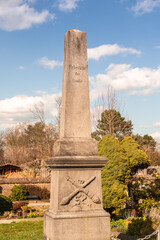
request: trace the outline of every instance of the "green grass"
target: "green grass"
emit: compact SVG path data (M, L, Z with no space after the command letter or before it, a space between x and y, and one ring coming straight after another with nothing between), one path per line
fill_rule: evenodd
M33 222L23 222L7 224L0 224L0 240L37 240L41 238L43 238L43 221L35 221Z

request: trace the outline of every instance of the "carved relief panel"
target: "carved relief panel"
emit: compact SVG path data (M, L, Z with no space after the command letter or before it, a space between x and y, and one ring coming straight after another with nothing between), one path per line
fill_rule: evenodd
M101 192L98 191L99 185L101 184L101 180L95 171L92 170L92 172L88 170L88 171L82 173L82 171L77 171L61 172L61 174L63 174L63 184L61 181L61 188L60 201L59 206L60 210L66 211L71 210L69 211L86 210L97 209L101 208L102 205Z

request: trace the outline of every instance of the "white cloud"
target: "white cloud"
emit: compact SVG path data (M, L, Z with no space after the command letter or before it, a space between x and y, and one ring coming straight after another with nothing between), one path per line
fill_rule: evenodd
M0 100L0 118L1 120L0 125L0 129L10 127L20 122L26 122L31 121L33 120L33 116L29 109L31 109L36 103L37 105L41 102L43 102L45 107L45 116L47 119L51 119L53 120L57 113L56 105L56 101L55 100L58 95L59 97L59 94L54 94L48 95L50 94L45 94L41 96L35 96L20 95L10 98L2 100Z
M16 69L21 70L25 69L24 68L24 66L20 66Z
M41 90L36 90L38 91L34 91L38 94L42 94L42 95L46 94L46 92Z
M31 27L35 24L40 24L45 22L49 19L53 19L54 15L49 13L47 10L40 12L37 11L29 5L34 1L32 0L0 0L0 28L4 30L10 31L17 30L27 29Z
M116 55L124 53L125 54L135 54L140 55L141 53L142 52L132 48L127 48L121 47L117 44L109 45L109 44L107 45L102 45L95 48L89 48L88 51L88 58L91 59L99 60L101 57L105 56L109 56Z
M59 0L59 9L62 11L71 11L76 8L77 8L78 4L77 6L78 2L83 1L81 0Z
M150 127L147 125L140 125L139 127L142 129L148 129Z
M160 89L160 65L157 69L145 68L147 67L139 68L132 68L131 65L127 64L120 64L118 65L112 64L106 69L106 73L96 75L95 79L90 82L91 90L90 96L95 99L98 96L104 92L107 86L111 86L112 87L117 91L127 91L130 93L128 94L137 95L148 95L157 91L159 87Z
M154 47L160 49L160 46L159 46Z
M155 132L151 134L150 135L156 140L160 140L160 132Z
M62 66L63 64L63 62L61 62L54 60L50 60L46 57L43 57L37 60L37 64L44 67L45 68L51 69L52 70L57 66Z
M160 7L160 0L137 0L137 1L136 5L132 7L132 9L135 13L137 15L142 15L146 13L152 12L155 9L153 8Z
M156 122L153 126L159 128L160 126L160 122Z

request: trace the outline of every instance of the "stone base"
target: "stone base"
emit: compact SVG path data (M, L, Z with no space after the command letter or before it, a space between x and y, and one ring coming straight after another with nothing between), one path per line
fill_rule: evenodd
M56 212L46 211L44 217L44 239L49 240L109 240L110 238L110 217L108 213L103 210L96 210L98 211L94 211L72 212Z
M64 139L57 140L54 145L54 154L55 158L57 156L96 156L98 155L98 151L97 142L95 139L91 138L62 138Z

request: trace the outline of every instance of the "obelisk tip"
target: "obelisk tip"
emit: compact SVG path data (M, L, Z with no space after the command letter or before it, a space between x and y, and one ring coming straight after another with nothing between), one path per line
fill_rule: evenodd
M69 32L80 33L84 33L84 32L77 29L74 29L67 31L66 34Z

